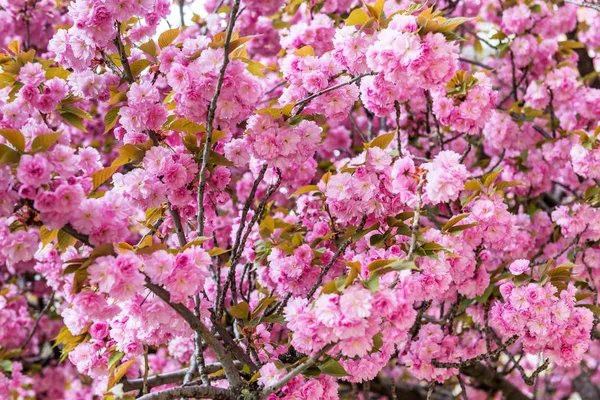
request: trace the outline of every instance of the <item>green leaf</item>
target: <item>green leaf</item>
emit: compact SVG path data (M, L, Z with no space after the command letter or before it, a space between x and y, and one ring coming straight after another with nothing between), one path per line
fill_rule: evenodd
M83 122L82 118L72 113L68 112L63 112L62 111L61 116L65 122L66 123L84 132L88 132L83 124Z
M489 298L493 291L495 287L493 283L489 285L481 296L477 296L475 300L481 303L485 303Z
M348 26L362 25L366 23L369 19L370 18L366 11L365 11L361 8L357 8L351 12L347 19L345 19L345 24Z
M125 354L125 353L118 351L114 351L110 356L108 362L108 366L107 366L109 370L116 366L117 363L122 359Z
M121 106L117 106L112 108L108 111L104 117L105 128L104 133L106 133L116 125L118 119L118 115L119 111L121 108Z
M23 153L25 150L25 138L23 134L18 130L5 128L6 129L0 129L0 136L4 137L6 140L20 152Z
M12 372L12 362L9 360L3 360L1 361L0 362L0 368L5 372Z
M166 31L162 33L159 37L158 42L160 48L163 49L169 45L177 38L180 33L180 29L179 28L175 28Z
M38 135L32 142L32 152L38 152L45 151L51 147L59 138L63 132L53 132L55 133L50 133Z
M338 377L350 376L341 364L336 360L331 358L318 366L319 370L323 373L331 376Z
M249 311L249 306L247 302L243 301L236 305L231 307L227 310L229 314L236 318L241 319L243 320L248 319Z

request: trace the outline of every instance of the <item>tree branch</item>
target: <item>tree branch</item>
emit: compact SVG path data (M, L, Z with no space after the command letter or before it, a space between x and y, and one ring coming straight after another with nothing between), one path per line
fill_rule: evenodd
M166 400L182 398L207 398L221 400L227 400L235 398L229 390L208 386L180 386L155 392L139 397L138 400Z
M147 379L147 383L148 389L168 384L176 383L182 380L189 369L185 368L180 370L149 376ZM125 380L121 382L123 385L123 391L127 392L135 390L139 390L143 388L143 378L138 378L140 379ZM219 362L205 365L205 374L211 374L218 371L223 368ZM241 369L243 365L240 362L234 361L236 368ZM195 373L194 376L198 376Z
M298 375L302 373L312 366L316 364L321 356L323 355L335 345L333 343L327 345L322 349L288 373L277 382L270 386L265 389L262 394L263 398L285 386L288 382Z
M152 283L149 278L146 278L146 287L164 301L180 315L190 326L194 331L198 332L208 347L212 349L218 360L222 365L226 376L230 384L234 387L241 387L242 381L239 372L235 366L231 357L222 344L194 314L184 305L180 303L172 303L170 300L170 293L161 287Z
M502 392L506 400L531 400L530 397L521 392L517 387L503 377L496 371L493 369L488 367L481 363L477 363L460 369L460 372L464 375L471 377L478 381L482 385L492 389L498 390Z

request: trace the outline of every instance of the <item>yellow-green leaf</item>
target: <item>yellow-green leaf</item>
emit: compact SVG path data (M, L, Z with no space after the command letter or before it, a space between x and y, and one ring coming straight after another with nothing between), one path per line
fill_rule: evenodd
M179 118L171 123L168 129L178 132L192 133L196 133L205 132L206 130L204 126L193 122L188 119L184 118Z
M149 60L145 59L140 59L130 64L131 74L132 72L133 78L137 76L151 64Z
M375 17L379 20L381 17L383 12L385 1L386 0L378 0L374 3L373 7L376 13Z
M111 108L104 117L105 128L104 133L106 133L116 125L118 117L119 110L121 109L121 106L117 106L112 108Z
M45 226L41 226L43 227L40 227L40 238L42 245L42 249L48 245L52 240L56 239L58 234L58 230L48 230Z
M315 191L320 191L319 187L316 185L308 185L304 186L295 191L291 196L294 197L307 193Z
M382 134L377 137L372 141L370 143L368 147L370 148L374 147L378 147L382 149L385 149L393 140L395 136L395 132L389 132L391 133Z
M479 191L482 190L482 186L480 182L477 180L470 180L466 182L464 186L464 190L475 190Z
M163 49L169 45L177 38L180 33L180 29L179 28L175 28L166 31L162 33L159 37L158 42L160 48Z
M362 8L358 8L354 10L353 10L345 21L346 25L349 26L361 25L367 22L370 18L366 11L365 12Z
M243 301L236 305L229 308L228 310L229 314L236 318L241 319L243 320L248 319L249 311L249 306L247 302Z
M93 173L91 176L93 183L93 190L97 189L101 185L113 175L117 170L120 166L115 166L111 165L111 166L104 168Z
M4 137L5 139L21 153L25 151L25 137L20 131L13 129L3 128L5 129L0 129L0 136Z
M41 134L34 138L32 145L32 152L38 152L45 151L49 148L58 140L62 133L63 132L55 132L53 133Z
M463 219L467 217L470 214L466 213L462 213L464 214L460 214L453 217L442 227L442 231L445 231L455 225Z
M108 383L107 388L109 390L117 384L123 377L136 360L137 359L133 358L122 364L115 370L109 375Z
M82 118L72 113L68 112L63 112L62 111L61 116L66 123L84 132L88 132L83 124Z
M314 49L309 45L305 46L303 46L303 47L297 50L296 50L294 54L298 56L314 56Z
M156 43L152 39L148 41L139 46L140 49L146 53L152 56L156 56Z
M226 253L230 251L230 250L223 249L218 247L217 247L210 249L207 251L211 257L215 257Z
M77 239L72 236L64 231L65 230L60 230L57 234L58 244L60 249L63 251L67 248L74 245L77 241Z
M4 144L0 144L0 165L6 164L9 163L18 163L20 158L20 153Z
M501 171L502 170L500 170L489 173L490 174L486 175L484 183L485 187L489 187L497 178Z

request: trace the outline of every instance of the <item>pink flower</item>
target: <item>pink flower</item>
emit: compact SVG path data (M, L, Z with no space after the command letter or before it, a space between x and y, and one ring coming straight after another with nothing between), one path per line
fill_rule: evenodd
M50 180L50 169L46 158L43 154L37 153L34 155L23 155L20 160L17 170L17 177L22 183L36 187L48 183Z
M521 274L525 272L529 269L530 261L525 259L520 259L512 262L508 267L511 273L516 276Z
M340 299L340 308L343 314L348 317L354 319L365 318L370 316L372 307L372 295L369 290L356 286L351 286L345 290Z

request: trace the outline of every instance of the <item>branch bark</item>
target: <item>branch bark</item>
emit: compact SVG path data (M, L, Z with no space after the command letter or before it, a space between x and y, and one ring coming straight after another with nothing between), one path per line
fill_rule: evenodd
M170 301L170 294L163 288L152 283L149 278L146 278L146 287L164 301L180 315L181 315L194 331L198 332L208 347L212 349L222 366L228 381L235 388L242 386L242 381L239 373L230 355L225 349L223 345L197 317L193 313L193 312L184 305L180 303L174 303Z
M147 380L147 385L149 389L168 384L176 383L182 380L188 371L188 367L180 370L149 376ZM126 392L143 389L143 378L138 378L140 379L125 380L121 382L123 385L123 391ZM210 374L218 371L223 368L219 362L205 365L205 373ZM240 369L242 368L242 364L238 362L234 362L236 368Z
M205 386L180 386L178 387L172 388L152 393L139 397L138 400L165 400L183 398L206 398L222 400L227 400L235 398L229 390L215 387Z
M573 388L580 396L582 400L595 400L600 399L600 389L592 383L589 377L586 373L582 371L573 381Z
M501 391L507 400L531 400L529 396L526 395L510 382L493 369L488 367L481 363L478 363L459 369L462 374L473 378L485 387Z

